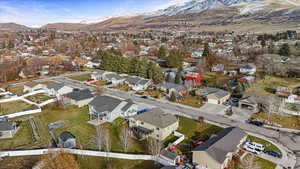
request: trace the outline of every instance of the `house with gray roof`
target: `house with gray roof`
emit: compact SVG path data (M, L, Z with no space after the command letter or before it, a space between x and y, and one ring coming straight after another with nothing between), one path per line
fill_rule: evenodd
M122 76L117 73L113 72L106 72L102 74L102 79L110 83L114 86L121 84L123 84L125 79L126 78Z
M141 78L141 77L134 76L131 76L127 77L124 81L124 83L128 85L128 86L132 88L132 90L137 91L143 91L147 89L152 83L152 81L148 79Z
M208 103L217 104L222 104L228 100L230 98L231 94L228 92L224 90L216 88L206 87L204 87L199 89L194 93L198 96L206 98Z
M250 64L245 64L241 66L239 70L240 72L240 73L252 75L256 72L256 65L252 63L248 63Z
M112 122L117 118L121 116L123 117L127 117L136 114L138 107L133 101L129 99L127 100L123 100L116 98L108 96L97 96L88 104L89 108L89 112L91 120L94 119L107 122Z
M181 97L185 96L188 92L187 88L183 85L181 85L173 83L168 83L169 82L165 83L161 83L156 85L155 88L164 92L170 97L173 92L179 97Z
M178 118L170 114L168 114L164 113L161 109L157 108L154 108L144 113L134 116L129 119L129 126L133 132L135 137L138 139L144 139L148 137L150 137L154 138L158 140L163 140L169 136L171 134L178 129L179 123L179 122Z
M45 88L46 92L50 95L55 96L59 98L63 95L68 94L66 93L71 93L73 90L74 89L70 87L65 85L64 83L50 82L48 83L47 83Z
M79 107L82 107L87 105L93 100L94 96L90 90L89 89L85 89L81 90L79 89L75 89L70 93L68 93L62 96L64 104L69 105L75 105Z
M193 155L193 163L197 165L211 169L223 169L227 167L232 158L234 154L238 153L240 147L246 139L247 135L242 129L235 127L228 127L230 128L226 128L212 136L211 137L211 138L206 141L198 146L192 151Z
M7 119L0 119L0 139L2 139L13 138L16 133L18 130L17 124L16 123L12 121L8 121Z

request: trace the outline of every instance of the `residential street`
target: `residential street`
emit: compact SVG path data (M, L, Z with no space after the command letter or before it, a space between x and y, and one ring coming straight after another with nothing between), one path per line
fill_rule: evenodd
M187 116L191 118L196 119L200 116L204 117L206 121L214 124L226 127L227 126L232 126L239 127L249 133L262 138L267 138L279 147L283 152L283 156L282 160L277 161L273 159L274 162L285 167L294 166L295 162L292 151L296 154L297 158L295 169L300 169L300 133L293 133L280 131L280 132L274 129L264 128L251 125L239 121L235 121L221 116L209 114L201 113L198 109L175 103L172 103L166 100L156 99L151 98L147 99L140 98L139 96L126 92L113 89L106 89L106 94L112 95L118 97L125 99L129 99L129 98L138 103L141 103L155 107L159 107L167 112L175 114L179 114ZM38 82L50 80L54 80L59 82L63 82L67 85L69 85L72 87L83 88L87 88L91 90L95 90L95 86L88 85L82 82L80 82L66 78L66 76L82 74L86 74L90 72L80 72L76 73L47 78L36 80ZM15 85L21 85L25 83L25 82L14 84ZM290 150L286 150L285 146L286 147ZM292 152L288 152L291 150Z

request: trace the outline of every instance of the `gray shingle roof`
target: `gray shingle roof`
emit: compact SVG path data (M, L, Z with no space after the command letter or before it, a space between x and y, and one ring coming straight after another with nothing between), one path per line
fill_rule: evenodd
M126 99L128 100L124 100L128 103L122 108L122 111L126 111L134 104L136 104L130 99Z
M230 128L226 128L214 135L208 140L203 143L194 149L193 152L201 151L205 151L206 152L214 159L220 163L223 163L226 158L226 155L231 152L235 152L238 148L237 146L239 145L241 140L246 136L246 134L242 129L234 127L228 127Z
M90 90L89 89L86 89L82 90L72 90L74 91L65 95L65 96L74 100L78 101L87 99L92 98L94 97Z
M179 91L186 88L184 87L186 86L176 84L174 83L162 83L155 86L158 88L170 89L174 89L178 91Z
M198 94L203 95L214 95L219 98L222 98L230 94L230 93L224 90L216 88L206 87L204 87L200 89L197 92Z
M64 132L59 135L61 136L59 136L61 140L65 142L66 141L69 139L71 139L75 138L75 136L69 132Z
M96 111L100 113L100 112L104 112L106 111L110 112L114 110L122 101L122 100L115 98L107 96L98 96L94 98L89 104L91 106L93 106Z
M47 88L50 89L54 89L56 91L60 89L65 86L63 83L50 82L47 84Z
M161 109L157 108L154 108L143 114L137 115L133 117L136 121L137 120L150 124L151 124L158 127L163 128L167 127L177 122L178 120L176 117L170 114L164 114L164 113Z
M0 131L7 131L14 130L14 128L16 124L15 122L9 121L0 121Z

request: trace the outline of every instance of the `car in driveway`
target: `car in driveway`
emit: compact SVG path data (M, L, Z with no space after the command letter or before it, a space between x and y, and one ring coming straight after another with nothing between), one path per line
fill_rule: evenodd
M262 152L260 151L257 149L255 149L255 147L248 145L244 144L243 149L249 152L256 154L260 154Z
M147 96L141 96L141 98L146 99L150 98Z
M278 158L282 158L282 154L279 152L272 150L264 150L263 152L268 155Z
M264 149L265 149L263 145L255 142L248 141L244 144L247 146L249 146L253 147L259 151L264 151Z

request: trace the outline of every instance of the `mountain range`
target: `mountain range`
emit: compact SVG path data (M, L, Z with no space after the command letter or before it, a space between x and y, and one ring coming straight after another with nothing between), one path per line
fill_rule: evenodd
M202 31L206 30L217 31L224 30L245 31L268 32L280 31L288 29L295 30L300 30L300 4L299 0L191 0L186 2L173 5L165 9L158 10L148 14L141 14L129 16L112 17L100 22L92 23L54 23L41 26L45 29L52 29L70 31L82 30L83 31L91 31L95 30L100 31L124 31L135 32L151 30L161 30L165 29L170 30L177 30ZM10 30L19 30L30 29L24 26L10 23L11 24L0 24L0 30L12 28Z

